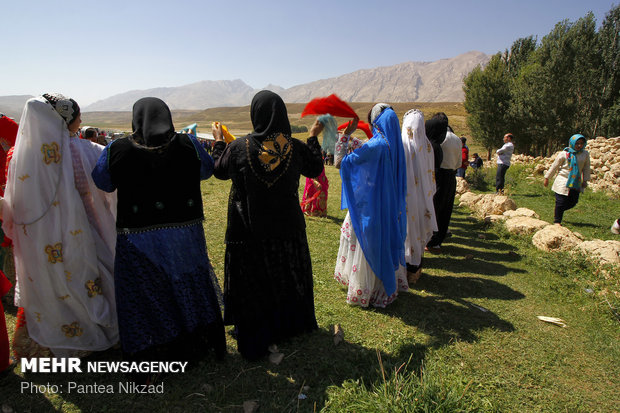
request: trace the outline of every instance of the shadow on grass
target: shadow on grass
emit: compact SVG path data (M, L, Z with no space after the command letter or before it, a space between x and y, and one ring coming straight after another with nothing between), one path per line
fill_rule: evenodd
M425 275L415 284L409 288L415 291L421 291L421 290L452 299L469 298L480 298L506 300L517 300L525 298L523 294L501 283L491 280L475 277L466 277L444 276L437 277Z
M298 337L279 345L279 351L285 354L284 360L278 365L271 363L266 359L256 362L245 362L237 353L229 355L224 362L211 365L204 363L196 374L204 382L191 386L199 388L205 384L213 385L213 390L208 393L199 390L187 397L201 403L206 410L241 411L242 403L247 400L258 400L261 411L317 411L324 405L327 398L327 389L333 385L338 386L348 379L361 379L366 383L372 383L381 378L376 350L345 341L335 346L332 333L324 327L315 332ZM427 347L414 344L411 347L411 366L419 368L425 356ZM380 352L386 370L403 362L401 355L390 355ZM231 398L235 399L234 405L228 404ZM300 394L306 397L300 400Z
M575 227L588 228L597 228L600 226L590 223L580 222L563 219L563 225L567 225L568 224Z
M505 332L514 331L514 325L500 318L494 313L487 309L482 310L474 305L459 297L452 297L448 294L436 296L423 296L414 293L399 295L398 300L385 309L386 313L399 318L408 325L413 326L431 337L429 347L440 347L456 341L474 342L479 338L477 332L489 328ZM429 284L426 282L421 282L420 285ZM521 298L514 295L514 299ZM437 290L443 289L438 286Z
M323 218L331 221L339 226L341 226L344 219L345 218L336 217L331 215L327 215L327 216Z
M205 411L235 412L244 411L243 402L253 400L257 401L261 412L290 411L314 412L326 403L328 388L333 385L338 386L348 379L360 379L369 384L381 379L377 351L373 348L368 348L345 341L335 345L333 341L333 335L328 329L322 328L315 332L303 335L282 343L277 347L285 356L280 364L273 364L266 358L256 362L245 361L238 353L229 347L229 353L223 361L217 361L210 353L200 362L185 373L166 375L158 384L163 382L164 394L153 394L123 393L119 391L119 382L132 381L122 374L83 373L27 374L23 377L13 373L0 377L0 390L3 396L2 402L17 412L27 411L38 412L79 411L116 412L120 411L167 412ZM396 368L411 356L410 366L418 371L429 347L419 344L411 344L397 354L379 353L386 370ZM21 391L22 381L31 386L56 385L63 394L49 395ZM116 361L121 359L120 351L110 351L95 353L81 362L83 367L87 361ZM70 381L75 387L71 393L67 392ZM93 384L104 390L93 391Z
M445 271L451 273L455 273L494 276L504 276L510 273L526 273L523 269L509 267L501 263L508 259L509 254L488 253L475 250L461 250L458 258L449 255L454 247L441 247L444 252L442 255L425 255L423 264L425 269L432 269ZM465 256L466 252L474 256L472 259L464 259L459 257ZM514 261L520 259L518 255L510 259Z
M513 194L513 199L517 199L521 197L526 198L536 198L545 196L545 194L543 194L537 193L539 194L533 193L526 193L524 194Z

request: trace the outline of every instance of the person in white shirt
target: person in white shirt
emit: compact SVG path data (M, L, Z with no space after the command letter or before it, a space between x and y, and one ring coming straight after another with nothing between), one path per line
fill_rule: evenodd
M556 198L554 216L554 224L561 225L563 215L565 211L572 208L577 204L580 193L584 191L590 178L590 159L588 151L584 149L586 145L586 140L584 136L580 134L575 134L570 138L568 147L558 154L551 167L544 175L544 186L547 187L549 182L549 178L558 173L552 186Z
M443 154L439 169L436 173L436 192L433 199L434 204L438 230L433 235L427 244L426 250L432 253L440 253L442 243L446 237L451 217L456 191L456 170L462 165L462 142L460 138L454 134L451 128L447 125L447 131L445 134L445 139L440 143L442 154ZM448 125L448 117L442 112L433 115L432 119L439 119Z
M496 185L496 194L503 194L504 190L505 178L506 172L510 166L511 157L514 151L514 147L513 143L514 136L510 133L506 133L503 138L504 144L501 148L496 151L497 155L498 155L497 160Z

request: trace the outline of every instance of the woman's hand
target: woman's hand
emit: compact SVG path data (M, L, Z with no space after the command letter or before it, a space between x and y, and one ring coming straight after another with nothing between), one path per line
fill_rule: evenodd
M224 141L223 136L222 126L220 122L213 122L212 125L212 134L214 138L215 142Z
M543 182L544 187L547 187L549 182L549 179L547 178L545 178Z
M350 120L344 131L344 135L349 136L356 130L358 125L359 119L360 118L356 117L351 121Z
M311 128L309 134L310 132L310 136L318 137L318 136L322 131L324 128L324 126L317 118Z

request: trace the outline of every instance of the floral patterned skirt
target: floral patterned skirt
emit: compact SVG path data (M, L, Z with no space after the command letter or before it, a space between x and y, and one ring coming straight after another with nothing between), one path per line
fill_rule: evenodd
M397 290L390 297L386 293L382 281L377 278L366 260L353 229L349 213L348 212L341 228L341 235L337 261L334 272L334 278L347 288L347 300L349 304L365 307L371 306L384 308L396 298L399 291L405 291L409 290L405 266L400 266L395 275L397 282Z

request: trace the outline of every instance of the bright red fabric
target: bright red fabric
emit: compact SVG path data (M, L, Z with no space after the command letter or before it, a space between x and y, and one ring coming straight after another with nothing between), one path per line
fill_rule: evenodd
M1 301L0 302L0 372L1 372L7 369L10 363L9 343L4 311ZM2 271L0 269L0 298L8 292L11 287L11 284Z
M333 94L326 97L321 97L313 99L306 105L301 115L301 117L308 115L315 115L330 114L334 116L349 118L353 118L358 117L356 113L347 103L342 101L337 95Z
M462 163L461 168L467 168L469 164L469 152L468 147L464 146L462 148Z
M362 121L358 121L358 125L357 128L360 129L365 132L366 135L369 139L372 138L372 133L370 127L366 122ZM346 128L348 124L348 122L346 122L339 126L338 125L338 130L342 130Z
M316 179L308 178L307 177L301 204L302 210L305 215L323 217L327 216L327 202L329 183L325 174L325 168Z
M17 134L18 128L18 124L13 120L3 115L0 119L0 139L9 147L14 146Z
M8 165L7 157L7 153L15 144L18 129L18 125L15 121L3 115L0 119L0 171L5 170L5 164ZM6 184L6 175L0 173L0 195L4 195L4 188Z

